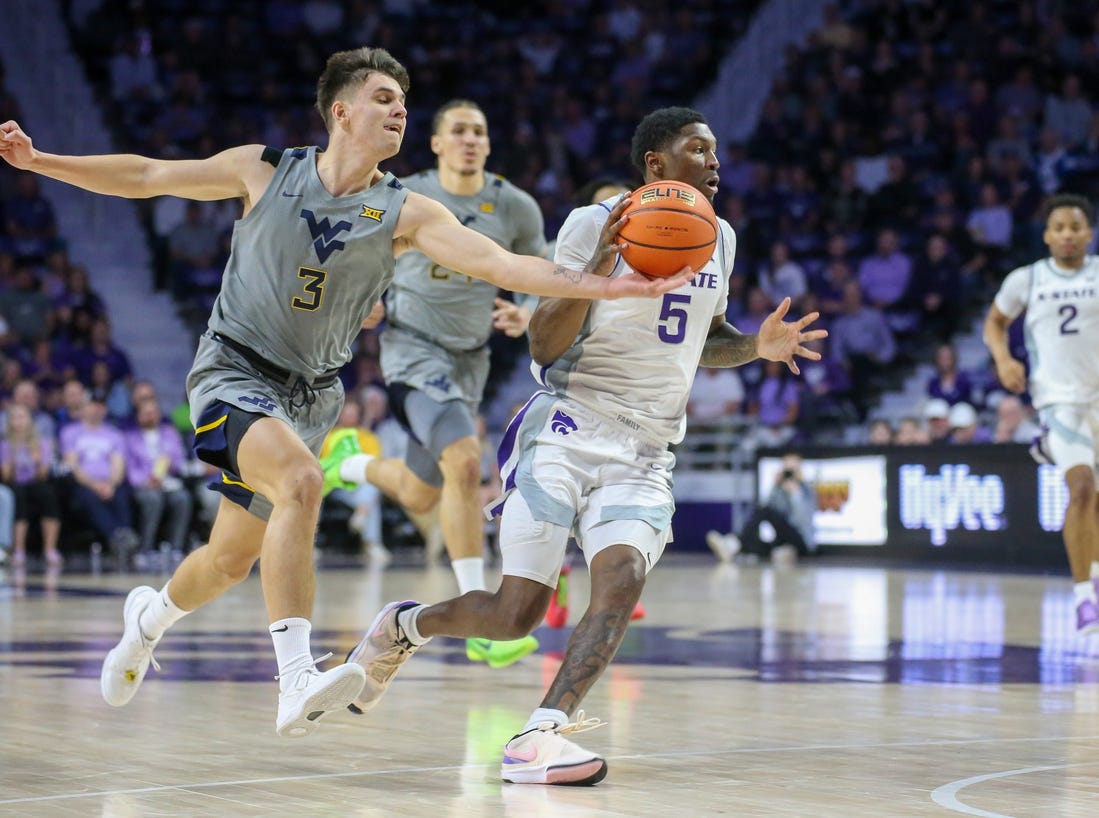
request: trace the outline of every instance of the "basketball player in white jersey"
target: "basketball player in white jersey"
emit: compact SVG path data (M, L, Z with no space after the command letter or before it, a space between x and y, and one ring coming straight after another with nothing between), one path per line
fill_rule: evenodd
M1062 468L1069 495L1062 534L1073 579L1078 633L1099 632L1099 498L1097 494L1096 471L1099 442L1099 258L1086 254L1093 238L1094 211L1090 202L1079 195L1059 194L1048 200L1046 226L1043 238L1050 251L1050 257L1014 270L1005 278L989 310L984 325L984 340L990 351L1000 381L1009 391L1020 394L1028 389L1044 429L1033 451L1039 462L1051 462ZM1025 310L1025 342L1030 363L1029 384L1024 364L1010 355L1008 327Z
M568 597L568 578L571 573L571 557L566 555L560 570L556 587L547 608L545 623L552 628L563 628L567 622L569 606ZM596 177L577 190L575 201L578 206L593 205L629 192L629 186L611 177ZM644 619L645 611L640 598L631 614L631 620Z
M460 593L486 589L484 570L484 526L480 498L481 445L476 430L476 418L490 370L490 338L495 327L515 336L525 334L531 309L500 298L497 286L441 266L421 252L411 251L400 256L386 298L387 325L381 337L381 364L393 414L410 435L404 458L378 458L361 453L342 457L338 475L350 484L368 481L402 506L414 520L432 517L426 527L439 524ZM440 106L433 119L431 147L437 158L436 167L400 179L405 187L441 203L465 225L517 254L546 256L543 216L534 198L497 174L485 172L490 151L489 126L483 110L473 101L457 99ZM506 666L537 649L538 641L531 635L518 640L491 641L479 638L466 640L467 658L497 667ZM320 461L331 475L329 458Z
M333 54L318 81L317 105L329 132L329 146L278 150L256 144L232 148L204 160L159 160L133 155L69 156L41 152L15 121L0 123L0 157L10 164L99 193L134 198L172 195L199 200L243 199L243 216L237 223L222 285L187 382L198 457L222 470L221 500L208 544L191 553L160 592L144 585L130 592L123 611L124 635L102 665L101 692L107 703L118 707L130 701L146 674L155 647L169 626L246 578L262 554L262 582L281 688L275 730L283 737L307 736L326 713L347 707L366 681L361 668L344 665L319 673L309 647L314 589L313 544L325 479L316 454L339 415L344 395L337 375L362 324L391 279L396 255L415 248L449 269L459 270L508 290L583 297L655 296L688 280L685 274L670 282L605 278L616 258L615 232L622 222L610 225L592 263L583 274L537 257L515 255L463 225L442 205L408 190L377 165L398 152L405 132L408 77L405 68L383 49L362 48Z
M398 601L384 607L350 657L367 669L368 681L355 704L363 710L376 705L403 662L432 636L514 638L531 631L545 616L571 531L588 564L591 581L590 605L573 633L558 674L524 728L504 748L502 779L516 783L595 784L606 775L606 761L565 737L600 724L598 719L585 720L578 706L617 651L645 581L671 537L673 444L684 438L686 403L697 366L736 366L758 358L785 362L797 374L796 356L819 359L804 343L826 336L823 330L806 331L817 313L789 323L783 321L790 304L787 298L763 323L758 334L742 335L724 320L729 279L735 252L735 234L723 219L714 256L692 280L655 302L621 301L608 308L585 299L541 299L530 324L531 350L537 377L544 386L513 419L499 449L504 490L500 538L504 577L497 593L476 592L430 606ZM647 182L676 179L712 199L718 188L717 144L702 114L687 108L665 108L646 116L634 133L631 156ZM611 200L572 211L560 232L555 253L557 262L577 270L594 247L617 202ZM621 259L610 275L622 275L630 269Z

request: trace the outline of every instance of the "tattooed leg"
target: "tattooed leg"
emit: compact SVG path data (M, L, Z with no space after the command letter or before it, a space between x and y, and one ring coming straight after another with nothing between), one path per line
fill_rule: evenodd
M545 708L557 709L571 715L612 660L620 645L645 582L645 565L643 556L634 547L619 545L604 550L594 558L591 568L591 599L588 609L571 636L563 662L541 705Z

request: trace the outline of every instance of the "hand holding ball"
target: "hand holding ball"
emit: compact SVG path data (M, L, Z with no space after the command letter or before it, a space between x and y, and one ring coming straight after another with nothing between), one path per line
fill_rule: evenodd
M625 213L629 218L618 234L618 241L624 245L621 255L630 267L639 272L652 277L669 277L687 265L697 272L711 260L716 246L718 227L716 215L707 197L692 186L677 181L661 181L648 184L633 191Z

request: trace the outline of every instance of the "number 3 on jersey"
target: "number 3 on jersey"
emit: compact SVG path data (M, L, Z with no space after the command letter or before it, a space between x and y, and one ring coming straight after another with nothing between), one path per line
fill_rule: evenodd
M309 296L309 301L299 296L292 298L291 304L293 308L308 311L315 311L320 307L323 296L324 285L327 275L327 271L323 270L301 267L296 275L306 281L303 285L304 294Z

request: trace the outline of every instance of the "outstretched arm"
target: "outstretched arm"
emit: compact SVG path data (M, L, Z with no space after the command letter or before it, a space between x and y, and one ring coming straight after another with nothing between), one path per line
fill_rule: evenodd
M826 330L804 330L820 316L816 311L796 321L788 322L783 321L792 301L787 296L762 324L759 333L748 335L740 333L732 326L718 319L717 325L708 338L703 349L700 366L711 367L729 367L738 366L758 358L784 362L794 374L801 374L794 356L815 360L821 359L821 354L805 347L804 343L823 338L828 334Z
M617 232L626 221L622 216L624 205L611 214L600 243L585 270L574 270L538 257L512 254L488 238L464 226L441 204L411 191L399 217L395 239L419 250L436 262L452 270L491 282L503 289L543 296L592 299L613 299L627 297L654 297L677 288L694 276L688 267L672 278L651 280L636 273L609 279L604 277L612 270L618 255Z
M257 180L264 185L273 176L273 168L258 162L264 146L252 145L229 149L207 159L197 160L158 160L131 154L75 156L46 153L35 148L31 139L14 120L0 124L0 157L16 168L31 171L97 193L132 198L148 198L164 194L199 200L217 200L231 198L249 198L250 186L255 194ZM246 179L246 174L254 175L257 179Z

